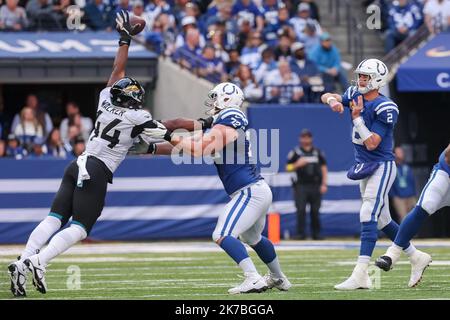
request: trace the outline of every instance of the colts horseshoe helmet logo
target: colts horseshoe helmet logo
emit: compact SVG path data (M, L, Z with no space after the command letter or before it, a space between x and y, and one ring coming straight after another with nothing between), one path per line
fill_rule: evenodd
M236 92L236 89L234 85L232 85L226 84L223 88L223 92L228 95L231 95ZM232 90L230 91L225 89L230 86L231 86Z
M379 64L381 63L377 62L377 70L381 76L384 76L386 74L387 70L386 66L383 64ZM380 70L380 66L381 66L383 71Z

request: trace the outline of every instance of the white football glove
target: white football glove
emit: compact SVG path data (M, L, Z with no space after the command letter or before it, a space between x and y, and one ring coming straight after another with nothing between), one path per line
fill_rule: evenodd
M144 134L149 137L156 140L162 140L162 139L166 140L170 142L171 138L172 132L166 128L163 124L157 121L153 121L156 125L156 127L154 128L145 128L143 132L143 134Z

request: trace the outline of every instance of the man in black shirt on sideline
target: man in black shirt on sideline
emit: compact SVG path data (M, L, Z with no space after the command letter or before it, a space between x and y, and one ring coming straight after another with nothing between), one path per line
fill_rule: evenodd
M297 207L297 224L298 238L302 240L306 239L305 227L306 213L306 205L310 203L312 236L314 240L321 240L320 231L320 222L319 213L322 195L327 192L327 167L325 158L322 152L317 148L313 146L313 139L311 131L307 129L303 129L300 134L299 141L299 145L289 152L286 170L289 172L296 171L297 179L293 181L296 209Z

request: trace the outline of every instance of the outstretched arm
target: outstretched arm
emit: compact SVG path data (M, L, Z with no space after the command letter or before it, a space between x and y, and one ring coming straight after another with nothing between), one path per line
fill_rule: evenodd
M198 137L185 137L172 135L169 142L176 148L181 150L196 157L204 155L210 155L221 150L229 143L235 141L238 137L238 132L233 128L223 125L218 124L213 127L209 133L202 134Z
M213 121L213 117L209 117L205 119L201 118L197 119L197 120L185 118L179 118L168 120L161 121L168 130L173 131L177 129L183 129L189 131L203 130L207 129L211 127Z
M341 95L332 93L326 93L321 96L321 99L322 103L327 104L331 107L331 109L335 112L343 113L344 111L344 107L342 104L342 99Z
M128 57L128 52L129 46L125 44L125 45L120 46L118 50L114 61L112 73L111 73L107 86L108 87L112 86L116 81L124 77L125 77L125 70Z
M111 86L118 80L125 77L125 73L126 65L128 58L128 50L130 45L131 39L130 33L132 28L129 21L129 15L127 11L121 10L123 11L118 12L116 20L117 24L117 29L120 35L119 46L114 62L112 72L107 84L107 88Z

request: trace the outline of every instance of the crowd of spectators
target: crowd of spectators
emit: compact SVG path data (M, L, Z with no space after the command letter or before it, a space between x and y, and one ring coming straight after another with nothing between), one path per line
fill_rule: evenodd
M2 113L0 110L0 157L4 157L18 159L31 158L35 159L56 158L69 159L74 158L81 154L85 149L85 145L93 128L93 121L88 117L83 117L77 104L71 101L66 104L66 118L62 119L59 127L55 127L48 113L43 110L38 98L35 94L30 94L26 97L24 107L14 117L8 132L3 132L2 121Z
M431 34L436 34L445 31L450 31L450 0L370 0L364 2L365 7L373 3L381 8L382 24L381 30L385 41L385 53L389 52L403 41L414 34L424 23Z
M245 92L253 92L248 98L252 102L290 103L295 102L317 102L321 92L334 89L336 84L347 86L345 73L340 64L340 53L327 32L321 27L318 6L313 0L218 0L211 1L184 0L0 0L5 2L0 11L0 29L9 30L62 30L67 28L65 21L70 14L68 8L73 4L81 8L82 16L81 23L85 26L85 30L95 30L112 31L115 25L115 13L119 10L124 9L146 20L146 27L141 35L152 49L157 53L170 58L184 68L203 78L215 83L222 81L240 82ZM245 69L241 65L250 67Z
M239 85L250 102L259 102L285 104L303 102L318 102L322 91L344 90L348 85L347 72L341 65L341 55L330 34L320 23L320 14L317 4L311 0L119 0L0 0L0 31L62 31L68 28L67 20L72 13L69 9L76 4L81 20L80 30L113 31L115 26L115 13L123 9L146 20L146 26L141 35L148 45L158 54L169 58L191 72L212 82L231 81ZM49 115L40 109L39 98L31 93L27 98L21 111L14 117L7 133L3 132L0 111L0 138L0 155L19 159L26 157L72 157L82 152L92 129L92 120L81 115L79 106L73 102L66 103L66 117L56 129ZM415 33L424 22L432 34L450 29L450 0L366 0L365 5L375 3L381 7L383 20L382 27L387 52Z

